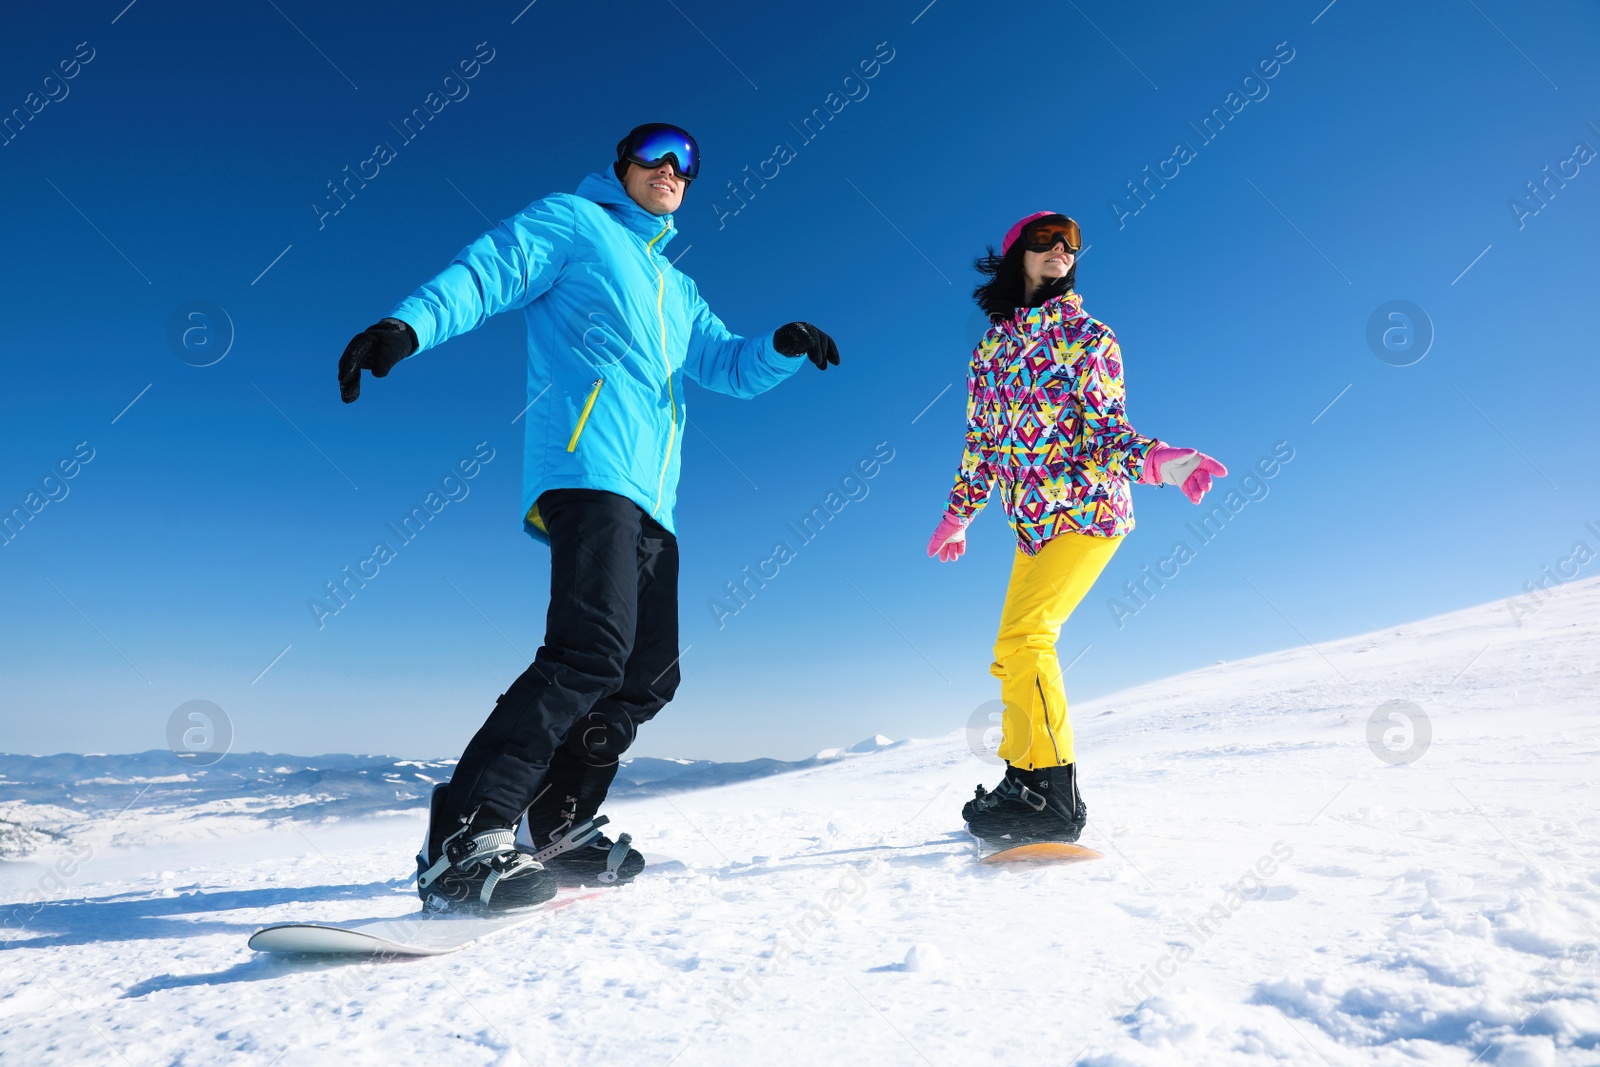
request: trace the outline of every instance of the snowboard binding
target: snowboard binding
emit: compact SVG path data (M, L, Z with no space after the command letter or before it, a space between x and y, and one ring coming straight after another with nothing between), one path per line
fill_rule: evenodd
M630 847L632 838L624 833L614 842L600 832L610 819L597 813L618 771L618 763L591 765L563 747L554 754L534 801L524 813L518 839L519 845L547 866L563 884L617 885L632 881L645 867L644 855Z
M609 817L601 815L586 821L532 854L534 859L553 872L559 880L580 883L592 880L602 885L622 884L632 880L644 867L643 855L631 848L632 836L623 832L614 842L602 834L601 828L609 823Z
M448 785L436 785L430 798L429 829L417 858L417 888L424 905L432 911L500 912L535 906L551 899L558 889L554 878L533 856L517 847L514 830L508 826L473 827L472 813L454 820L458 826L446 835L452 821L445 813Z
M1087 808L1078 791L1075 764L1028 771L1008 766L1006 776L992 792L978 784L973 799L963 807L963 816L971 833L991 848L1009 848L1016 845L1040 842L1076 843L1086 823Z

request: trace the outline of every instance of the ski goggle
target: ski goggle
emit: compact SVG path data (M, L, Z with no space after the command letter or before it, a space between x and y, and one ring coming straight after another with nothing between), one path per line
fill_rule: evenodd
M1020 239L1026 250L1038 253L1049 251L1057 242L1063 243L1067 252L1077 254L1082 246L1081 232L1076 221L1061 214L1040 218L1023 229Z
M700 152L694 139L685 131L672 125L656 123L636 127L618 144L618 159L654 169L670 158L677 173L688 181L697 177L700 166Z

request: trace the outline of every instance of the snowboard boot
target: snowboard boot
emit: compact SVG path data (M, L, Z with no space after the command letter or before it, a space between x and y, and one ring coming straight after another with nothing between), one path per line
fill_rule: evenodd
M645 866L643 854L631 848L631 835L621 833L614 842L600 831L610 821L597 813L619 768L618 763L598 767L586 764L563 748L555 752L534 802L525 813L517 844L529 851L564 884L623 884L635 878Z
M430 800L429 829L418 858L417 888L426 908L433 911L500 912L540 905L554 896L558 888L554 877L534 857L516 848L511 826L476 823L468 816L453 816L447 809L448 785L435 785Z
M1008 766L1005 777L992 793L979 784L974 798L965 805L962 812L971 833L985 843L1000 848L1035 842L1076 842L1086 824L1087 810L1077 788L1075 763L1061 766L1028 771Z

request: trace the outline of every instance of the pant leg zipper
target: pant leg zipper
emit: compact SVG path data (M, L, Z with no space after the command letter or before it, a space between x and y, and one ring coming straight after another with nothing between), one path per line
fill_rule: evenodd
M1036 688L1040 699L1044 723L1047 735L1051 741L1056 760L1059 766L1061 757L1054 733L1050 727L1048 719L1049 711L1049 705L1042 688L1042 681L1036 672Z

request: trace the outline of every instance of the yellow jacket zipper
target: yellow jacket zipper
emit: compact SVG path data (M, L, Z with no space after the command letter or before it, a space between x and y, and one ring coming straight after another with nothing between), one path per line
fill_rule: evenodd
M587 420L592 410L605 379L603 377L597 379L589 393L566 449L568 453L574 452Z
M658 275L658 289L657 310L661 336L661 350L667 374L666 387L671 415L671 423L666 451L658 480L657 498L651 513L652 518L660 508L664 493L664 481L675 442L676 420L676 405L672 385L672 370L667 349L667 335L663 310L665 279L664 273L652 258L651 263ZM668 225L647 244L647 257L653 249L655 244L671 230Z

